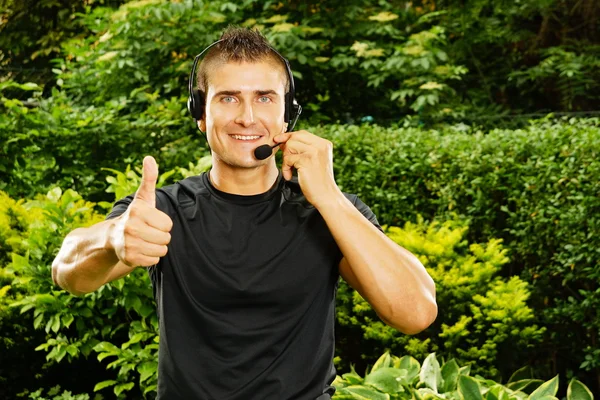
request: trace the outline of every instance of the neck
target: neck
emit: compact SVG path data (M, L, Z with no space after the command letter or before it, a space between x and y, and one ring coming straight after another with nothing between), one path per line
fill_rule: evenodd
M278 176L279 172L273 158L268 164L262 165L252 168L235 168L226 165L213 159L213 165L210 171L209 177L214 187L223 192L232 194L243 195L255 195L267 192L274 184Z

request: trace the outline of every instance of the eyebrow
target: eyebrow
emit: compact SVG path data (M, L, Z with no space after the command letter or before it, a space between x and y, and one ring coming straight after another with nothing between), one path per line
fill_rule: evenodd
M241 91L240 91L223 90L216 93L215 93L213 97L222 96L232 96L241 94ZM261 95L259 96L268 95L277 95L277 92L274 90L255 90L253 93L256 95Z

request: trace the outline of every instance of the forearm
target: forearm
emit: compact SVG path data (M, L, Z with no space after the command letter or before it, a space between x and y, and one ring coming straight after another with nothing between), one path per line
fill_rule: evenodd
M78 228L67 235L52 265L52 275L54 282L62 288L75 295L80 295L94 291L103 285L106 281L114 267L118 264L119 260L110 244L109 238L112 221L108 220L87 228Z
M344 257L350 271L341 271L355 281L355 288L367 300L386 323L405 333L415 333L424 329L432 323L438 313L435 298L435 284L417 257L394 242L379 230L369 221L340 192L340 196L333 196L328 203L318 208L326 222Z

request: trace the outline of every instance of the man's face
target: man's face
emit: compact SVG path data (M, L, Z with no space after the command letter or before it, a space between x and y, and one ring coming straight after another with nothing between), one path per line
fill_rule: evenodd
M258 161L253 154L255 149L264 144L273 144L272 138L284 131L285 75L281 67L268 60L255 63L229 63L216 67L209 73L206 100L205 118L199 122L200 129L207 133L207 139L212 150L214 162L220 161L230 166L240 168L251 168L266 164L270 159Z

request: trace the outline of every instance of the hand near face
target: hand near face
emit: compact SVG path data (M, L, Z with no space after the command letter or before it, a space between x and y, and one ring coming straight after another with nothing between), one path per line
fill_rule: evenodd
M289 133L284 133L274 137L275 143L279 143L283 153L282 171L284 179L291 180L293 168L297 170L299 183L307 200L317 208L334 198L337 194L341 193L335 182L333 171L333 144L329 141L306 131L302 130Z

